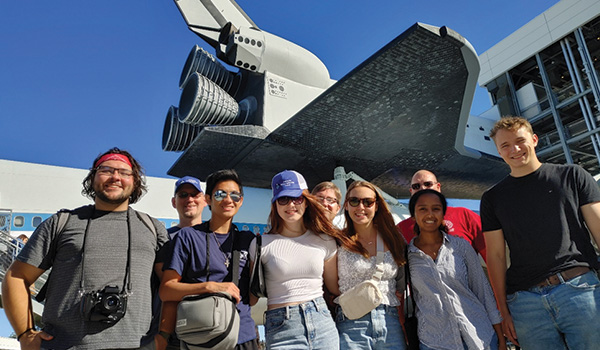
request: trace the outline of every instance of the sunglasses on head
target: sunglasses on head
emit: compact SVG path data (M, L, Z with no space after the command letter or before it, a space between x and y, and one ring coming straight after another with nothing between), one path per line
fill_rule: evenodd
M357 207L362 203L365 208L369 208L373 206L376 202L376 198L363 198L351 197L347 199L347 203L352 207Z
M214 192L213 196L215 200L220 202L229 196L233 202L239 202L242 198L243 197L241 193L236 191L229 192L229 193L223 190L218 190Z
M429 188L436 184L437 182L428 181L424 181L422 185L418 183L412 184L411 187L413 190L417 190L421 189L422 186L424 189Z
M293 204L298 205L302 204L304 201L304 196L297 197L293 197L283 196L285 197L280 197L276 200L278 204L283 206L288 204L291 200Z

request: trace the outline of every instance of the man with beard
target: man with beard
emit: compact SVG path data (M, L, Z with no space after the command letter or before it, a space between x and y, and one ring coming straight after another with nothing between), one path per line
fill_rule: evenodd
M23 349L51 348L55 349L78 348L86 349L127 348L139 348L143 337L149 331L152 315L151 282L156 252L168 238L164 227L160 222L130 208L129 204L137 202L146 191L145 180L141 166L128 152L113 148L95 159L87 176L84 180L82 193L93 200L94 204L69 211L68 220L63 225L58 222L64 214L58 213L46 220L39 226L8 271L2 285L2 296L6 314ZM29 298L29 288L45 270L52 268L47 284L46 300L42 318L43 330L35 330Z

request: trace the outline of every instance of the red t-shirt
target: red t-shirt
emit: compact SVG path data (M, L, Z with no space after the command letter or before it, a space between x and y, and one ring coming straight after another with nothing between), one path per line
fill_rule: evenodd
M481 221L479 215L468 209L461 207L447 207L446 215L444 217L445 224L448 229L448 234L461 237L468 241L473 247L483 258L486 262L486 250L484 237L482 233ZM413 218L409 218L400 222L397 227L407 242L410 242L415 235L413 230L415 222Z

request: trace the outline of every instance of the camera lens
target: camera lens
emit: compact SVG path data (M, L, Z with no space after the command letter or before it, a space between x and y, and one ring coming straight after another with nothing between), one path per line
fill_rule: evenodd
M103 305L105 310L111 311L116 310L118 307L120 299L118 295L108 295L104 300Z

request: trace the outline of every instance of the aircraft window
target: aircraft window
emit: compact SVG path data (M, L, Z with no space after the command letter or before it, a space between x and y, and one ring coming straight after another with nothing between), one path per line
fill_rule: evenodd
M23 227L24 225L24 217L22 216L16 216L14 219L14 226L17 227Z
M253 46L256 45L256 42L253 38L251 41L251 45Z
M42 218L39 216L34 216L32 220L32 225L34 228L40 225L42 221Z
M251 41L247 38L245 40L246 45L247 44Z
M261 47L262 46L262 42L260 41L258 41L257 44L258 47Z
M491 140L489 136L484 136L484 138L486 141L490 141Z
M239 36L238 39L241 43L242 42L244 41L244 38L241 36Z

